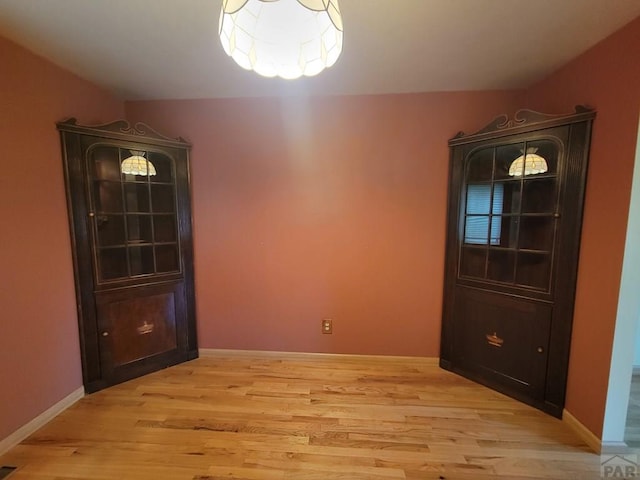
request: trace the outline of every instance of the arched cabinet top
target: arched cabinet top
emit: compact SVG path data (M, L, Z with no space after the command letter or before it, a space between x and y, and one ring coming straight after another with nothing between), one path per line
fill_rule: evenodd
M589 120L593 119L596 113L594 109L583 105L577 105L573 113L563 114L546 114L526 109L518 110L512 118L505 114L498 116L491 122L481 129L471 134L466 134L461 131L449 140L449 146L454 146L477 141L522 133Z
M118 120L110 123L97 125L80 125L75 117L56 123L58 131L100 136L98 137L130 141L134 141L138 143L151 143L155 145L171 146L182 148L190 148L191 144L181 137L175 138L168 137L158 132L151 127L141 122L136 123L132 126L127 120Z

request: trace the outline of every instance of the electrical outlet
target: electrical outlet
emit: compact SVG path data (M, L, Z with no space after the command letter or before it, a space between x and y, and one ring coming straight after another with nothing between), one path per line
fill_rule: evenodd
M332 334L332 319L322 319L321 323L322 331L323 334Z

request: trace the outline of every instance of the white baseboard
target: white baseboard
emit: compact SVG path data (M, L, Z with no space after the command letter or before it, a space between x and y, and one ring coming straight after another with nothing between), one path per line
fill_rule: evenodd
M424 365L439 365L439 357L423 357L401 356L379 355L345 354L308 352L293 352L273 351L251 350L215 349L210 349L200 348L199 355L203 357L221 356L234 357L260 356L264 357L313 358L311 357L326 358L337 358L368 359L382 359L391 361L412 362L419 362Z
M604 448L601 440L568 411L564 408L563 412L562 421L574 431L595 453L600 454Z
M602 442L601 453L606 454L619 454L638 453L636 449L628 446L627 443L622 441L623 442Z
M29 422L4 439L0 440L0 455L2 455L25 439L76 402L85 396L84 387L80 387Z

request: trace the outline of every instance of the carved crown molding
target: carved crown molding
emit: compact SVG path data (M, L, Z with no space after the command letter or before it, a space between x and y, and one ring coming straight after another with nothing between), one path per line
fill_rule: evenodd
M57 123L58 130L93 134L100 132L103 136L113 138L122 138L126 136L130 141L131 137L139 137L140 141L144 142L146 140L164 144L174 144L182 146L189 145L187 141L181 137L173 138L161 134L145 123L139 122L132 125L126 120L119 120L105 124L93 125L80 125L75 117Z
M526 130L530 127L548 127L556 125L560 125L569 121L575 121L577 117L584 116L585 119L591 118L596 115L594 109L584 105L577 105L574 112L565 114L546 114L527 109L518 110L512 119L506 114L498 116L491 122L481 129L471 134L465 134L462 130L458 133L450 140L450 144L464 143L469 140L477 140L485 136L490 136L502 132L509 134L518 133L513 131L515 129L521 129Z

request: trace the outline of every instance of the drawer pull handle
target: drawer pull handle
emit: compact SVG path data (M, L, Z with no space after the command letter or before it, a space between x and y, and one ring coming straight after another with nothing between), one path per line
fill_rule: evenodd
M497 347L502 347L504 340L501 338L497 336L496 332L493 332L493 334L487 334L486 337L488 344Z
M145 320L143 325L136 328L139 335L144 335L152 333L154 329L154 324L152 323L150 324Z

